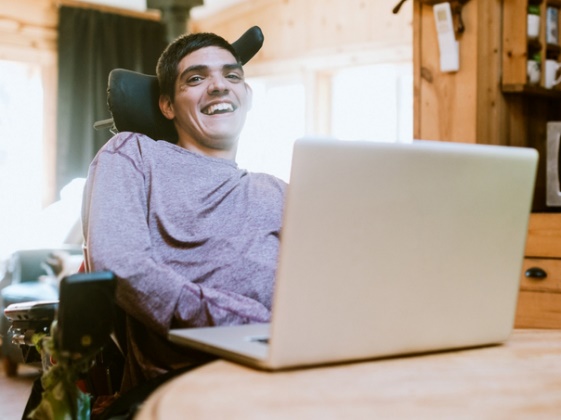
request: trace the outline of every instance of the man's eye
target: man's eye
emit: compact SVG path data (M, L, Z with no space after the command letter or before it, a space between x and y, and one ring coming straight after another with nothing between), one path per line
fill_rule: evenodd
M232 73L225 76L229 79L236 80L242 80L242 77L240 75L233 73Z
M187 83L193 84L191 83L197 83L203 80L204 79L200 76L193 76L189 78L188 77Z

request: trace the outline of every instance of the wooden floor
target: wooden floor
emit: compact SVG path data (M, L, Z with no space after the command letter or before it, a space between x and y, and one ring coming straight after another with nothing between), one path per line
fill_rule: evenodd
M21 419L23 411L29 395L33 381L40 375L38 369L23 365L19 367L17 376L9 378L5 374L2 363L0 363L0 419L5 420Z

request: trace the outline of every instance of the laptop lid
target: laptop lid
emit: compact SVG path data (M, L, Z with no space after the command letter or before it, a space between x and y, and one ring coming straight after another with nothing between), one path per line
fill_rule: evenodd
M287 194L266 366L271 369L327 363L496 343L507 339L513 324L538 154L532 149L419 141L410 144L398 144L317 139L301 139L295 145L290 184ZM214 328L219 336L222 328Z

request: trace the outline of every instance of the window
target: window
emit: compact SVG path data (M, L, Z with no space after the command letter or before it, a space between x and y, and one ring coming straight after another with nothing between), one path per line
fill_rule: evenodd
M332 110L331 133L334 137L344 139L359 139L390 142L407 142L412 140L413 126L413 71L411 63L397 64L382 64L352 68L339 71L332 78Z
M2 236L0 243L0 256L22 247L26 239L25 222L34 218L42 210L43 166L43 95L41 67L39 64L5 61L0 60L0 203L0 229Z
M413 126L413 77L412 61L340 68L333 70L309 70L291 77L280 78L274 75L246 79L253 89L253 108L248 114L245 128L241 136L237 158L239 166L254 172L267 172L289 182L292 151L294 140L309 134L319 133L340 139L397 142L408 142L412 140Z
M253 91L253 106L248 115L245 128L240 139L237 160L240 167L248 169L254 172L266 172L285 180L289 178L292 149L295 138L302 137L306 130L305 121L305 113L306 93L303 84L297 80L278 80L274 78L247 79Z

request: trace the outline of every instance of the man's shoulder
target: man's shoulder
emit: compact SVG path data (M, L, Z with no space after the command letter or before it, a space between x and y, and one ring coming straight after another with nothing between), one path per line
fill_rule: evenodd
M165 148L160 146L166 141L156 141L144 134L131 132L119 132L110 139L105 144L100 150L97 157L98 159L105 155L119 156L134 160L142 160L149 156L157 155L158 153L162 153Z
M145 145L145 147L149 147L155 144L157 142L144 134L131 132L119 132L112 137L104 146L103 149L114 151L126 149L134 149L138 147L138 145Z
M283 192L287 185L285 181L271 174L259 172L248 172L247 175L251 178L253 182L265 188L270 188L277 189Z

